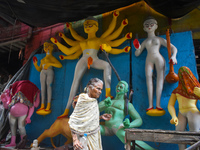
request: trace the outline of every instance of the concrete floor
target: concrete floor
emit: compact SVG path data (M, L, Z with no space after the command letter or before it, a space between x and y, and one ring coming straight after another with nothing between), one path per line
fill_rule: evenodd
M27 141L26 143L26 147L23 149L7 148L7 146L5 149L5 145L6 145L10 142L4 143L6 142L2 143L4 142L0 143L0 150L30 150L31 149L30 146L31 145L30 141ZM54 148L52 147L46 147L43 145L44 146L39 146L40 148L40 150L54 150Z

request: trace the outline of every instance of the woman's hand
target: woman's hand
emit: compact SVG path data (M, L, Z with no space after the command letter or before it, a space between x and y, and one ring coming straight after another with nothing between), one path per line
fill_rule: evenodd
M108 114L106 113L102 115L101 114L100 119L102 119L108 121L111 119L112 115L113 114Z
M83 149L83 148L79 140L78 139L74 141L73 140L73 144L74 150L79 150Z
M77 135L73 133L72 132L73 144L74 150L79 150L83 149L83 148L79 140L78 139Z

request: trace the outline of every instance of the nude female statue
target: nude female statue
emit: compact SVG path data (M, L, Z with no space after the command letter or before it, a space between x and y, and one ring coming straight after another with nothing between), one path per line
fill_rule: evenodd
M157 28L158 27L156 19L150 18L146 20L145 20L143 24L144 28L142 29L147 32L148 36L148 38L143 41L142 44L137 47L135 52L135 56L139 56L146 47L147 53L146 62L145 66L145 70L147 86L148 95L149 103L149 107L145 110L147 111L151 110L154 108L153 105L153 82L152 75L153 77L154 64L156 69L157 74L156 93L156 109L159 110L163 110L160 105L160 100L163 88L164 81L165 65L165 61L163 57L160 53L159 51L161 46L163 46L167 47L167 41L163 38L159 37L155 35L155 31ZM177 50L175 46L171 44L171 49L173 54L170 59L173 63L173 64L177 64L176 53L177 55Z
M61 68L62 66L62 64L54 57L52 53L53 53L53 46L55 46L51 43L46 42L42 45L44 45L44 51L46 52L46 56L42 59L39 66L37 65L37 61L38 62L36 57L33 58L33 63L36 69L36 70L40 72L40 76L41 90L41 106L37 111L36 113L40 115L47 115L51 113L51 106L52 90L52 86L54 75L53 67ZM47 90L47 106L45 110L45 102L46 88Z
M74 76L73 82L72 84L70 93L65 111L60 117L66 117L68 114L73 98L76 94L78 89L79 84L83 76L87 69L91 67L96 69L103 70L104 72L103 77L104 75L104 79L106 90L106 97L111 97L110 89L111 79L111 68L108 62L105 61L98 58L97 54L101 45L108 53L115 54L119 54L123 52L129 52L130 48L131 47L127 46L123 49L119 49L113 48L111 47L116 47L120 45L125 41L128 39L132 38L132 33L127 33L124 37L120 39L114 40L115 39L120 35L124 27L128 24L128 20L127 19L123 20L120 27L114 32L113 32L115 28L117 19L119 13L120 12L116 11L113 14L113 18L109 27L101 36L102 37L98 37L97 38L96 33L98 30L98 24L97 20L93 17L90 17L85 20L84 25L84 32L88 34L88 38L86 39L77 34L70 24L67 23L67 27L68 27L72 35L76 41L74 41L64 36L63 32L59 34L65 41L67 43L73 47L69 48L68 48L60 43L55 38L51 38L51 41L58 46L58 48L65 54L69 56L65 56L61 55L60 58L63 59L74 59L78 58L81 54L83 54L81 58L79 60L76 66Z

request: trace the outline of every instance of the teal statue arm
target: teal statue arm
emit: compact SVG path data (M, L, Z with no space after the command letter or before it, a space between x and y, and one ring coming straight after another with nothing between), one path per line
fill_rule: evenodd
M134 106L130 103L129 102L128 108L128 112L133 121L131 122L129 128L141 127L139 126L141 126L143 122L141 117L137 111L135 110Z
M112 105L112 102L110 97L107 97L107 98L99 103L99 108L100 112L104 111L105 109Z
M125 128L129 128L130 126L130 121L127 117L124 122L123 120L123 124Z

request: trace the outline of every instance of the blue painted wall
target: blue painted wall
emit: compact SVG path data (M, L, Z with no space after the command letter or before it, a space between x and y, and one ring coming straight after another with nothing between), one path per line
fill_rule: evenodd
M32 123L26 126L28 137L32 141L38 137L42 134L44 130L49 128L53 123L59 115L63 113L67 104L69 94L71 86L73 80L74 72L75 67L78 60L66 60L60 61L64 67L61 68L54 68L55 77L54 78L53 86L52 105L51 104L52 110L52 114L45 116L41 116L34 113L32 117ZM124 53L119 55L109 55L110 60L121 78L129 83L130 73L130 53ZM87 70L84 76L80 85L79 92L81 93L88 82L91 78L97 77L103 80L103 70L96 70L92 68L89 70ZM35 68L33 64L31 64L30 73L30 78L29 76L30 81L36 84L39 89L40 87L40 82L39 78L40 74ZM113 70L112 72L112 78L111 82L112 86L112 92L111 90L112 95L115 95L115 87L118 82L118 80ZM55 145L62 145L66 142L66 138L61 135L54 138ZM46 138L41 144L41 146L51 146L50 139ZM113 140L112 138L102 139L106 145L107 142L115 143L117 139ZM40 62L40 60L47 54L39 54L35 55L38 59L38 66ZM105 60L106 58L103 52L99 52L99 58ZM106 99L105 98L105 92L103 89L101 97L100 96L99 101ZM130 41L122 43L121 48L130 45ZM53 54L59 61L59 56L63 53L57 52ZM120 145L114 144L115 149L119 148ZM122 148L123 146L120 141L118 141Z
M167 110L168 101L172 91L177 87L177 84L173 84L165 83L161 100L161 106L166 110L166 114L161 117L153 117L147 116L145 110L148 106L147 90L146 86L145 71L144 71L146 55L146 50L137 58L134 54L135 50L132 44L132 41L127 41L119 48L122 48L128 45L132 46L132 54L130 53L125 53L118 55L113 55L109 54L109 57L113 65L116 69L122 80L124 80L130 83L130 70L132 70L132 84L134 92L133 99L133 104L143 119L143 125L139 128L144 129L152 129L175 130L174 126L169 123L171 118ZM44 130L49 128L53 123L59 115L63 113L66 106L72 82L73 81L74 69L78 60L65 60L61 62L63 66L62 68L54 68L55 76L53 84L52 109L52 114L45 116L41 116L34 113L32 117L32 123L26 126L28 137L31 141L37 138ZM173 67L176 73L181 66L188 66L197 78L196 62L195 59L193 43L192 39L191 32L184 32L182 33L171 34L171 42L177 47L178 51L177 59L179 63ZM106 150L124 150L124 145L115 136L109 137L102 136L103 148ZM80 85L80 92L82 92L90 78L97 77L103 80L103 71L101 70L90 69L85 74ZM39 74L32 63L30 70L30 75L29 79L34 83L40 88ZM166 150L170 149L175 150L177 149L177 145L174 144L154 143L149 142L150 145L154 147L158 146L159 149ZM118 82L117 77L112 70L112 89L111 93L115 96L115 87ZM65 143L66 139L60 135L54 138L55 145L62 145ZM160 51L168 62L168 54L166 48L162 47ZM49 137L41 143L41 146L51 146ZM37 54L38 64L45 54ZM99 101L105 99L105 94L104 89ZM53 55L59 60L58 56L63 53L57 52ZM104 53L100 53L99 56L100 59L105 59ZM166 62L166 76L169 71L169 66ZM140 43L145 39L139 39ZM130 66L130 56L132 61ZM164 38L166 36L160 36Z

